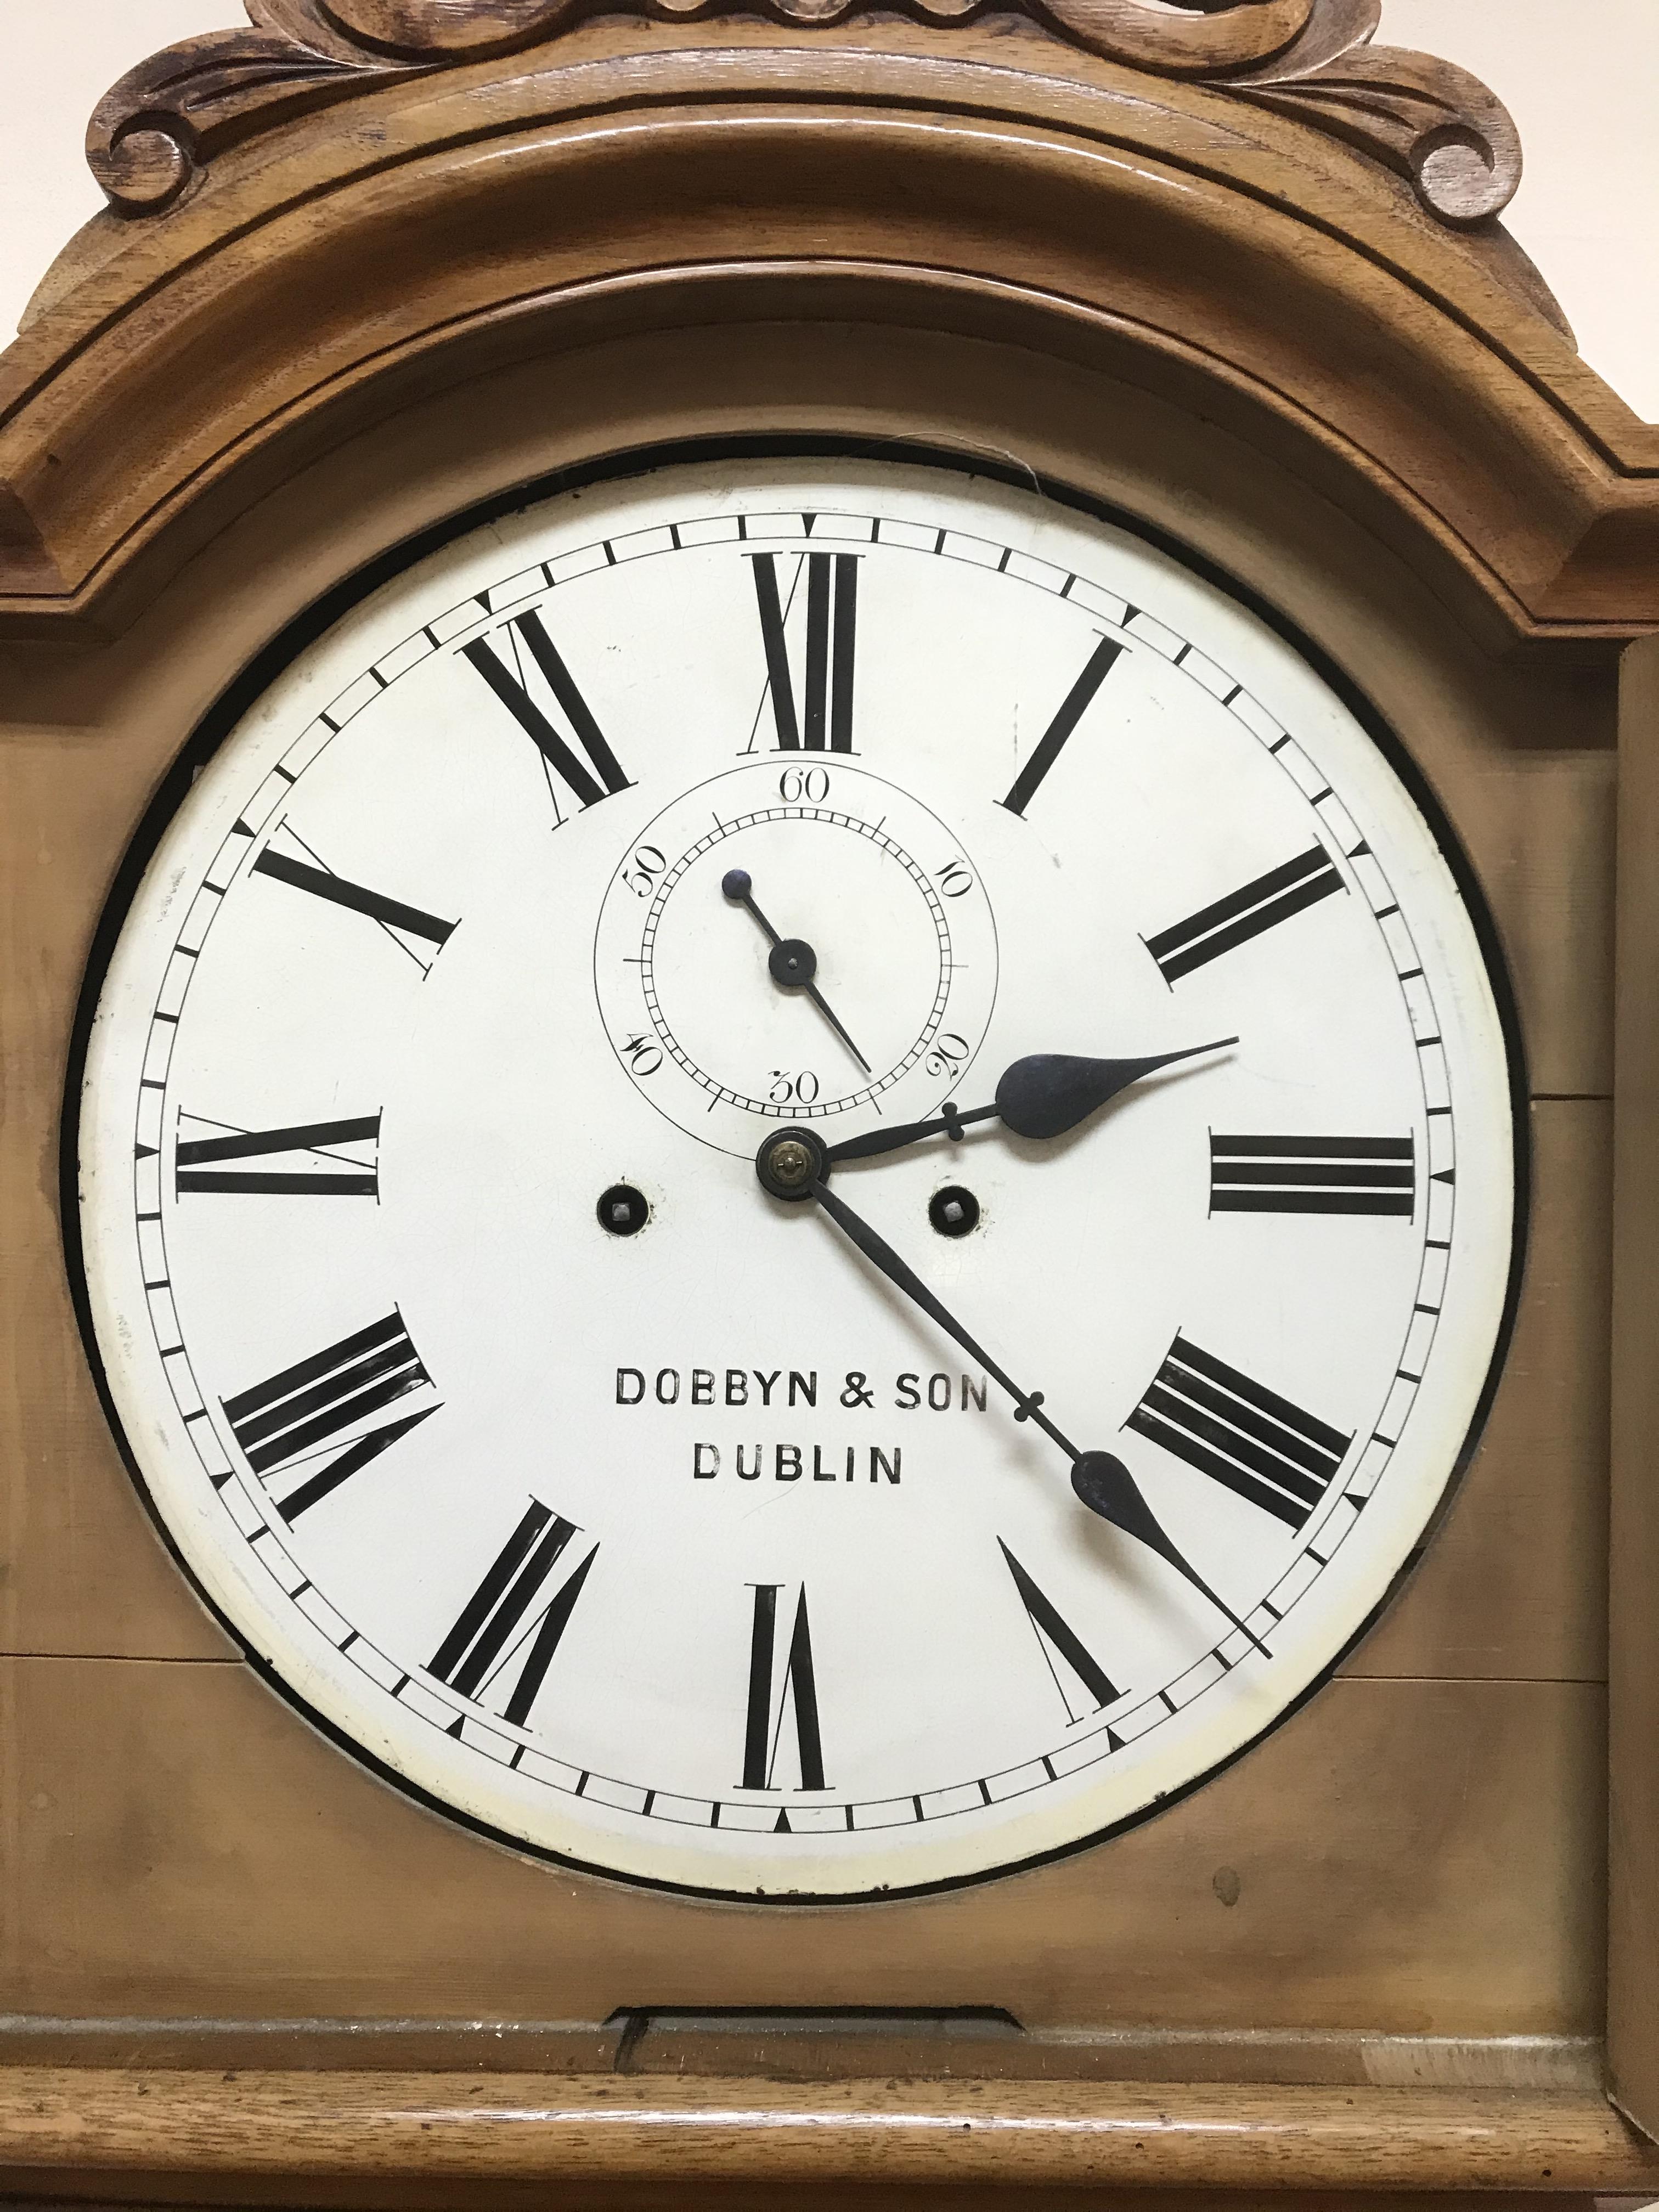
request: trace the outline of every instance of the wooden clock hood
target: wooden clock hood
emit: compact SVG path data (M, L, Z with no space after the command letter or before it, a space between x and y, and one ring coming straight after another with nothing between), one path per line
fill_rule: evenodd
M191 551L286 470L410 399L513 358L544 357L625 329L818 316L998 336L1048 356L1096 362L1267 447L1373 528L1467 612L1510 639L1622 640L1659 620L1659 438L1583 365L1537 274L1496 222L1521 173L1515 128L1491 92L1449 64L1369 45L1381 0L910 0L878 14L841 0L776 0L764 9L641 0L600 12L594 0L247 0L255 27L187 40L124 77L92 118L88 155L112 204L59 258L0 371L0 623L14 635L122 628Z
M0 1389L9 1664L52 1659L55 1684L0 1735L16 1772L56 1759L70 1781L21 1799L10 2066L0 2066L0 2184L35 2201L40 2173L108 2173L114 2197L454 2203L468 2180L538 2204L640 2202L665 2172L780 2188L928 2185L1193 2190L1659 2190L1659 2154L1608 2108L1602 2081L1659 2142L1659 1658L1655 1314L1659 1291L1659 435L1580 361L1557 306L1498 219L1521 175L1515 126L1491 91L1449 64L1373 46L1381 0L246 0L250 27L190 39L131 71L97 107L87 150L110 204L59 256L0 366L0 950L9 1389ZM89 950L144 811L190 772L185 738L284 633L389 553L563 471L678 443L836 439L976 458L1130 512L1273 600L1410 741L1485 893L1514 983L1532 1093L1531 1263L1505 1376L1462 1498L1397 1610L1428 1621L1405 1661L1366 1653L1320 1698L1412 1696L1432 1719L1407 1743L1391 1714L1307 1786L1261 1793L1282 1897L1257 1924L1196 1864L1226 1937L1205 1936L1167 1867L1208 1790L1161 1815L1143 1859L1076 1860L951 1900L862 1905L861 1950L830 1918L661 1898L548 1869L366 1794L329 1833L305 1792L379 1789L268 1701L152 1539L94 1392L64 1266L63 1100ZM896 2008L1036 2005L1058 2034L1080 1988L1112 2036L1164 2005L1140 2076L902 2080L672 2078L623 2082L640 2036L609 2008L869 2003L880 1966ZM233 1912L210 1978L190 1957L225 1804L239 1910L259 1898L270 1808L300 1805L333 1920L283 1888L256 1943ZM164 1674L191 1719L134 1801L172 1813L100 1858L96 1765L156 1711ZM534 2039L482 2055L485 2002L520 2021L553 1986L598 2055L560 2078ZM1612 1750L1602 1729L1608 1491L1613 1498ZM1442 1800L1433 1730L1455 1724L1469 1775ZM143 2047L118 2009L199 2008ZM469 2077L428 2072L431 2032L462 2035ZM1379 1739L1400 1747L1402 1812L1364 1759ZM453 1998L420 2014L419 1938ZM330 2057L392 2010L378 2060ZM1569 2083L1527 2072L1545 2043L1583 2069ZM220 1696L270 1722L238 1749ZM428 1936L395 1917L414 1892L441 1900ZM334 2038L282 2044L276 2004ZM70 1747L55 1696L97 1724ZM1493 1692L1527 1693L1498 1731Z

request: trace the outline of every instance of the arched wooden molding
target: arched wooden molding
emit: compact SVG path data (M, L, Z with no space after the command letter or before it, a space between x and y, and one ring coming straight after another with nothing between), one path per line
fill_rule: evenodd
M87 137L88 162L114 209L138 217L170 208L224 147L407 73L516 52L556 39L588 15L621 12L661 24L745 14L800 29L838 25L863 12L864 0L246 0L253 29L210 34L167 48L120 79L95 110ZM1370 45L1380 21L1382 0L1176 0L1178 15L1139 0L897 0L897 10L920 24L959 26L997 12L1019 14L1082 51L1156 74L1207 84L1235 99L1261 102L1343 139L1411 179L1425 209L1449 225L1474 225L1497 216L1514 195L1522 170L1519 137L1504 105L1468 71L1428 56Z
M801 29L744 14L702 22L575 15L589 0L257 0L262 27L177 47L135 74L103 121L133 194L145 174L172 204L147 220L100 214L58 258L0 369L0 633L123 629L204 539L297 465L421 392L629 330L740 323L783 297L791 322L847 315L1012 343L1174 392L1334 498L1496 637L1615 643L1659 624L1659 437L1580 362L1536 275L1495 221L1457 229L1433 219L1396 177L1285 102L1373 19L1373 0L1260 0L1180 15L1137 0L1086 0L1094 52L1008 13L930 24L886 15Z

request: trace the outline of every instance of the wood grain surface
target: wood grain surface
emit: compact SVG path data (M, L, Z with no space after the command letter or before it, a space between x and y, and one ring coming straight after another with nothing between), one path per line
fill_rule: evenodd
M873 1905L765 1911L667 1897L538 1864L408 1802L313 1733L243 1666L58 1659L0 1662L0 1738L9 1748L3 1818L13 1842L3 1979L10 2010L46 2015L602 2021L618 2008L1001 2008L1029 2029L1157 2026L1204 2031L1300 2027L1489 2037L1598 2034L1603 2014L1604 1697L1595 1684L1338 1680L1226 1772L1164 1814L1097 1850L988 1886Z
M778 2212L779 2193L769 2181L747 2179L696 2185L664 2168L648 2179L502 2180L491 2176L431 2178L403 2171L346 2176L55 2169L48 2172L0 2173L0 2188L15 2179L22 2192L1 2197L9 2212L40 2212L43 2206L70 2204L94 2212L118 2204L132 2212L167 2212L186 2204L368 2212ZM1014 2185L948 2181L848 2183L834 2179L792 2182L787 2202L808 2212L1649 2212L1650 2194L1492 2189L1422 2191L1385 2190L1117 2186L1111 2184Z
M1626 660L1620 758L1619 988L1620 1033L1616 1117L1612 1532L1611 1747L1609 2068L1612 2094L1646 2130L1659 2135L1659 1765L1653 1751L1659 1740L1659 1492L1654 1474L1659 1454L1659 1241L1653 1226L1659 1201L1659 637L1632 647Z
M1511 118L1492 93L1462 70L1426 55L1369 47L1376 12L1328 0L1247 0L1247 5L1177 15L1140 0L1019 0L1019 10L1060 40L1152 71L1207 82L1235 98L1260 101L1358 146L1412 180L1423 205L1443 221L1469 225L1494 216L1510 202L1521 178L1521 145ZM595 0L293 0L258 30L208 33L158 54L125 76L98 106L88 133L88 160L113 205L130 216L154 214L174 204L222 148L279 125L296 111L334 105L415 66L453 64L484 52L508 52L556 38L596 8ZM770 12L800 29L820 28L853 11L849 0L775 0ZM902 12L922 22L957 28L975 11L945 0L904 0ZM631 12L666 24L684 12L669 0L601 0L605 12Z
M1253 2083L1498 2090L1595 2097L1604 2090L1603 2042L1595 2035L1437 2036L1302 2029L1024 2028L1008 2014L973 2010L622 2010L603 2022L515 2021L480 2025L434 2019L64 2017L36 2013L0 2016L0 2065L218 2071L459 2072L699 2075L787 2081L868 2079Z
M693 2190L671 2175L626 2181L477 2181L374 2177L191 2176L56 2172L45 2183L54 2193L6 2196L7 2212L40 2212L43 2206L74 2203L84 2212L104 2212L117 2203L144 2212L170 2212L184 2203L271 2208L340 2208L340 2212L663 2212L691 2205L710 2212L777 2212L779 2194L765 2181L726 2181ZM793 2183L787 2203L807 2212L1646 2212L1653 2199L1645 2195L1495 2190L1437 2191L1248 2189L1019 2185L1012 2192L994 2185L846 2183Z
M640 2085L585 2077L240 2074L232 2076L20 2069L0 2076L0 2182L15 2190L40 2167L107 2174L133 2168L185 2175L505 2182L672 2181L686 2200L714 2185L763 2179L769 2188L997 2183L1006 2190L1091 2185L1340 2188L1355 2192L1449 2187L1586 2192L1659 2186L1659 2155L1600 2100L1437 2091L1016 2084L818 2084L771 2090L750 2081L703 2080Z
M47 2177L23 2175L36 2189L3 2199L9 2212L43 2212L43 2208L73 2203L83 2212L106 2212L118 2203L128 2212L173 2212L183 2204L283 2209L339 2208L339 2212L668 2212L691 2205L712 2212L777 2212L779 2195L769 2182L748 2179L692 2189L672 2174L626 2181L495 2180L313 2177L82 2172L58 2169ZM1013 2192L994 2185L808 2182L792 2184L787 2202L805 2212L1646 2212L1653 2199L1643 2195L1496 2190L1434 2191L1250 2189L1018 2185Z
M313 454L421 392L454 384L504 353L546 359L586 323L682 327L714 314L703 277L721 270L740 288L790 271L793 314L860 269L884 319L947 328L960 296L1020 327L1037 355L1110 343L1137 356L1143 382L1192 377L1267 450L1310 456L1420 571L1436 573L1508 638L1625 638L1659 616L1659 432L1636 422L1535 305L1516 299L1480 247L1432 223L1403 187L1356 154L1266 108L1062 47L1029 25L840 27L805 33L753 21L646 26L607 19L516 57L408 75L226 151L161 222L96 224L51 280L50 301L0 365L0 615L15 631L130 622L191 549Z
M130 2212L173 2212L182 2204L270 2208L340 2208L340 2212L662 2212L692 2205L709 2212L778 2212L778 2192L766 2181L726 2181L695 2190L670 2174L647 2179L565 2182L364 2178L191 2175L59 2171L47 2177L23 2176L35 2189L2 2199L9 2212L42 2212L42 2207L73 2203L83 2212L106 2212L118 2203ZM1645 2212L1652 2200L1645 2196L1499 2191L1419 2192L1152 2189L1077 2185L1019 2186L1013 2192L991 2185L806 2182L792 2184L787 2203L805 2212Z

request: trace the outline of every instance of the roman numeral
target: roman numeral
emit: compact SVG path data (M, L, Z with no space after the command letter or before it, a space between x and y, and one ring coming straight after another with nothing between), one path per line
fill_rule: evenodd
M1414 1139L1220 1135L1212 1133L1212 1212L1228 1211L1411 1217L1414 1210Z
M480 1699L526 1643L530 1644L501 1717L516 1726L526 1724L599 1548L596 1542L567 1579L538 1607L538 1603L578 1528L538 1502L532 1501L430 1661L428 1671L462 1695ZM459 1734L459 1720L450 1732Z
M378 1167L336 1152L336 1146L377 1142L381 1118L379 1115L261 1132L241 1132L179 1141L175 1153L177 1193L222 1193L378 1196ZM310 1155L314 1164L305 1168L268 1170L225 1168L222 1163L292 1154Z
M1054 1666L1056 1654L1093 1698L1095 1711L1114 1703L1121 1694L1069 1625L1000 1537L999 1544L1048 1668L1071 1718L1080 1717L1072 1712L1072 1701Z
M1319 845L1144 942L1167 980L1174 981L1344 888L1341 877L1322 846Z
M796 574L797 587L804 568L807 591L805 649L803 691L804 724L798 717L786 635L787 607L781 599L775 554L750 555L768 672L768 684L779 749L852 750L859 556L813 552L799 557Z
M222 1402L224 1413L252 1472L261 1477L291 1471L356 1425L430 1380L396 1310L383 1319ZM338 1456L311 1473L276 1508L290 1522L322 1499L437 1408L432 1406L351 1440Z
M551 776L556 775L583 809L629 787L629 782L538 613L532 611L506 625L508 636L524 641L586 758L583 761L532 697L519 674L504 662L488 640L477 640L462 647L462 653L537 746Z
M325 868L297 860L268 847L253 862L252 870L349 910L367 915L392 931L403 932L441 949L458 924L440 918L347 879Z
M1304 1525L1338 1471L1352 1439L1177 1334L1153 1383L1125 1425L1297 1531Z
M1062 749L1110 672L1126 649L1121 643L1103 637L1011 788L1000 805L1023 817L1024 809L1054 766Z
M771 1790L786 1712L793 1711L801 1789L817 1791L826 1788L805 1589L800 1589L787 1657L779 1680L776 1667L777 1601L782 1585L755 1585L742 1788L756 1790Z
M332 1492L438 1409L429 1406L367 1433L276 1502L276 1509L289 1524Z

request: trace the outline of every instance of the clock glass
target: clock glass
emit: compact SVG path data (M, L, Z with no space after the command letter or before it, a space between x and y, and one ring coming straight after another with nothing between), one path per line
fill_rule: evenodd
M821 453L692 459L542 494L411 560L299 647L216 741L138 873L95 990L80 1107L81 1250L92 1340L137 1478L198 1589L284 1692L386 1777L513 1844L629 1879L732 1896L831 1899L927 1887L1033 1862L1146 1816L1255 1742L1334 1664L1401 1574L1467 1454L1501 1346L1516 1241L1511 1066L1483 921L1401 753L1340 683L1228 584L1119 520L957 468Z

